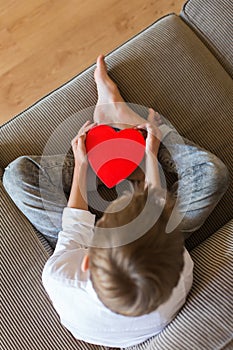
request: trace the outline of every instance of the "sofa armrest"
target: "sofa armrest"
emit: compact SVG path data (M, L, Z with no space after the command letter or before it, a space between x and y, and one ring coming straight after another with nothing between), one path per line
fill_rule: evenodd
M233 40L232 42L233 32L232 20L233 12L233 2L228 0L189 0L184 6L180 15L185 21L195 32L216 57L228 73L233 77L233 62L232 58L233 54Z

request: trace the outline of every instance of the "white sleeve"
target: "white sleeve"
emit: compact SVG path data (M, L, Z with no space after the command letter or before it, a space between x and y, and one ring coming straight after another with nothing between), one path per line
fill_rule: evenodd
M82 247L90 246L93 238L95 220L95 216L88 211L79 209L70 208L66 207L63 212L62 223L62 230L59 234L57 244L54 253L56 253L61 250L65 250L76 249Z
M93 237L94 231L95 216L88 211L70 208L65 208L63 212L62 225L62 230L59 234L57 244L53 254L46 263L43 271L42 278L45 289L48 291L50 285L53 280L60 281L64 284L80 287L80 283L87 281L87 272L81 271L81 266L83 258L87 252L86 246L90 245Z

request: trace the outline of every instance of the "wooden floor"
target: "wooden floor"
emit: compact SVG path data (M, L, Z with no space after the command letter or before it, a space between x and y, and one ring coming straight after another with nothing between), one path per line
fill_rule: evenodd
M122 0L0 0L0 124L5 122L34 103L41 98L95 62L96 57L100 53L106 54L164 15L172 12L179 13L185 0L132 0L128 1Z

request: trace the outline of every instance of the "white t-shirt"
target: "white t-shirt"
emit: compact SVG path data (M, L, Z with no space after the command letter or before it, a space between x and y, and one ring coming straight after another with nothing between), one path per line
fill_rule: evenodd
M88 211L69 208L65 208L63 213L62 230L59 234L58 241L54 252L45 265L42 276L43 284L56 310L60 317L61 323L72 333L75 338L91 343L112 347L126 347L138 344L159 333L175 316L184 303L192 284L192 279L193 263L189 254L185 248L184 252L184 267L177 285L173 290L171 295L168 301L161 305L154 311L149 314L137 317L130 317L117 314L106 308L98 298L90 280L89 272L82 272L81 267L82 260L87 251L80 243L88 235L93 238L94 230L95 216Z

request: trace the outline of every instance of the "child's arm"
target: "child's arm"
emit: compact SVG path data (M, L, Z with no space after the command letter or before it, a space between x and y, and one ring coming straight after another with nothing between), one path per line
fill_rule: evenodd
M146 185L152 185L152 187L160 188L161 186L160 176L159 171L157 155L158 155L158 151L162 134L158 127L155 126L150 123L146 123L144 124L139 126L136 128L142 129L140 128L146 129L147 133L146 143L145 158L145 179Z
M74 156L74 161L75 163L71 190L66 209L64 208L62 219L62 230L59 232L57 244L52 258L54 258L54 254L58 259L58 256L69 251L82 248L89 245L92 239L95 216L88 211L86 181L86 175L88 164L85 143L86 133L92 128L94 124L92 124L88 121L83 125L78 134L72 141L72 148Z
M145 180L147 185L152 185L152 187L159 188L161 187L160 175L159 173L158 160L156 156L152 153L146 153L145 158L146 156L145 163L146 161L145 167L146 165L146 169Z
M80 167L75 165L74 170L72 184L71 190L67 207L72 208L86 210L88 210L88 207L86 199L87 194L86 191L86 178L87 166L88 165L84 164Z
M47 262L43 271L43 282L47 290L53 285L53 280L62 279L68 283L77 286L86 279L86 275L81 270L81 264L86 252L86 246L89 246L92 240L95 220L95 216L88 211L88 207L86 199L86 178L87 164L85 144L85 137L86 133L94 124L86 123L80 130L79 134L72 140L72 145L75 161L72 186L67 208L64 208L62 219L62 230L59 232L57 244L53 254Z
M80 130L78 134L72 141L72 148L73 150L75 163L73 177L71 190L67 207L77 209L88 210L87 200L86 183L86 176L88 164L85 145L86 133L96 124L91 124L88 120L83 126Z
M86 157L85 140L85 135L80 136L78 135L72 140L72 148L73 150L75 163L72 183L69 199L67 205L68 208L88 210L88 207L86 198L87 196L86 183L87 167L88 165Z

